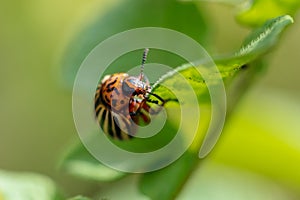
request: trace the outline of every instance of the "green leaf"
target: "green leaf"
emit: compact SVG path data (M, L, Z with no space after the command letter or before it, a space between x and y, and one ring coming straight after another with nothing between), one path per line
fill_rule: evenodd
M138 189L138 180L139 176L138 174L134 174L118 181L111 183L112 184L102 186L99 192L96 196L96 200L147 200L151 200L150 198L142 194Z
M77 196L69 199L67 200L90 200L92 199L85 197L81 196Z
M102 164L91 155L82 144L83 143L77 143L69 150L63 158L60 165L63 170L72 175L89 180L100 181L113 181L121 178L125 176L127 174L112 169Z
M274 18L283 15L289 15L294 16L296 12L300 7L300 1L298 0L254 0L248 2L249 4L247 5L246 6L245 10L240 13L237 17L238 21L244 24L252 26L260 26L266 21L272 18Z
M174 197L176 193L180 192L175 198L179 200L195 200L199 199L222 200L233 199L233 193L236 199L254 200L274 199L278 200L285 199L299 199L300 175L299 171L300 163L300 146L298 142L300 138L299 134L300 128L297 124L298 117L300 113L300 108L298 102L285 97L280 93L263 89L264 90L252 92L231 118L229 126L225 130L225 136L217 147L212 155L198 165L196 156L188 155L180 159L173 164L179 166L170 166L170 169L165 168L159 171L153 173L145 174L140 184L140 190L149 196L149 199L167 199L164 197ZM121 199L122 194L127 194L136 187L136 181L131 181L137 179L130 176L112 185L104 186L103 190L100 191L101 197L110 197L107 199ZM187 177L183 176L182 172L187 171L192 169L192 174ZM146 199L137 194L129 197L131 199ZM187 179L185 185L178 185L178 180Z
M247 88L254 82L254 78L258 73L262 65L260 61L263 55L273 47L284 29L288 24L292 23L292 18L288 16L283 16L269 21L261 28L255 31L246 39L244 44L239 52L225 58L216 60L216 64L225 83L229 102L228 104L231 108L227 114L229 115L233 107L238 101L240 96L244 94ZM144 175L141 182L141 191L145 194L153 199L159 199L163 200L174 199L174 195L178 194L180 190L191 173L198 160L196 152L200 148L203 128L199 129L198 136L198 141L194 141L193 148L188 151L176 162L162 170L150 173ZM204 80L193 66L186 64L165 75L154 85L153 92L165 99L174 98L173 92L178 89L181 94L185 92L178 87L183 84L181 76L185 77L196 92L200 104L206 103L209 98L209 94ZM204 156L210 151L217 141L218 137L212 140L204 141L201 147L205 151ZM215 79L214 72L210 72L209 80L210 84L214 84L213 80ZM161 84L168 85L170 90L168 90ZM195 67L198 68L204 67L201 65Z
M102 41L115 34L131 29L141 27L161 27L168 28L179 31L186 34L202 44L206 44L208 40L206 37L207 27L199 10L193 3L185 3L174 0L144 0L140 1L132 0L123 0L112 9L108 11L104 16L102 15L92 23L88 25L82 30L78 36L74 38L70 44L62 61L62 72L65 80L68 86L72 86L77 71L85 57L90 53L92 49ZM126 71L132 67L140 64L140 57L140 53L138 52L119 59L109 67L113 69L109 73ZM169 53L157 50L151 50L151 62L161 63L164 59L169 66L177 66L184 61Z
M267 21L263 27L259 28L252 33L245 41L242 47L237 54L237 55L241 56L254 55L258 55L262 54L266 52L273 46L276 44L282 31L286 28L286 26L293 23L293 19L292 17L288 15L284 15Z
M232 117L224 133L226 135L217 147L211 157L211 159L219 163L250 171L253 173L257 173L278 183L282 183L286 187L290 187L296 191L300 191L300 175L299 171L300 165L300 128L299 124L300 108L299 101L294 100L283 91L269 90L265 87L264 89L256 90L247 95L247 99L242 104Z
M240 49L232 55L222 58L217 58L215 61L221 76L226 83L230 83L230 80L234 78L238 72L242 71L247 65L266 53L277 43L280 35L287 25L293 23L293 20L290 16L286 15L268 21L260 28L254 31L248 36ZM173 71L161 77L153 87L153 92L165 99L175 99L174 91L179 91L181 93L185 93L185 88L179 87L186 85L184 81L188 81L189 85L191 85L197 94L199 102L207 102L209 99L209 95L204 78L199 74L198 70L205 68L203 65L193 66L190 64L186 64L177 68ZM210 83L214 83L213 80L218 78L216 77L217 71L211 71L209 75L209 79ZM162 85L168 85L168 89ZM180 78L182 75L185 79Z
M158 171L144 174L141 180L140 186L140 190L149 197L153 200L157 200L174 199L179 192L183 185L183 184L188 178L187 173L189 175L198 162L197 154L189 152L187 152L182 156L175 162L171 165L165 168Z
M208 200L230 200L234 199L239 200L264 200L268 199L277 200L294 200L299 199L299 196L289 188L287 188L262 175L235 167L228 165L217 163L209 158L203 163L196 168L179 195L176 198L176 200L197 200L201 199Z
M78 177L90 180L99 181L114 181L121 178L129 174L122 172L118 171L104 165L98 160L93 157L85 148L81 143L78 143L73 146L63 158L60 164L63 170L70 174L74 175ZM110 138L113 145L117 146L122 149L131 152L141 153L142 152L150 152L162 148L166 145L172 140L177 129L173 128L177 126L175 126L167 120L163 125L163 128L158 133L151 137L145 138L135 138L131 140L117 140ZM161 160L168 160L173 158L171 155L177 156L182 143L182 140L179 139L174 142L172 146L179 148L177 149L169 148L166 152L158 155L150 159L147 159L147 163L151 163L145 167L152 168L150 164L156 165L155 163L161 162ZM119 166L124 166L123 169L129 168L134 169L138 165L134 162L129 162L121 156L114 154L110 154L110 156L114 156L114 159L116 159L114 166L121 167ZM96 146L101 147L107 145L106 140L98 140L97 136L100 134L96 131L95 133L90 135L89 140L85 140L85 145L89 146L93 145L93 141L98 141ZM103 148L98 151L106 151L106 148ZM137 134L142 131L138 130Z
M52 180L47 177L37 174L31 173L13 172L9 172L0 170L0 199L7 200L39 200L43 199L44 200L61 200L63 199Z

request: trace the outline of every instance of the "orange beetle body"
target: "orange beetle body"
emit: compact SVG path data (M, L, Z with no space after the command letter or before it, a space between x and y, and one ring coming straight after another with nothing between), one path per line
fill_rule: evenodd
M130 137L135 134L136 130L136 126L132 126L132 122L138 124L141 118L145 124L149 123L150 121L149 111L150 107L147 103L147 95L151 90L149 83L141 81L138 77L130 76L125 73L116 73L116 74L105 76L97 88L95 96L95 108L96 116L101 127L105 133L110 135L115 138L122 139L126 139Z
M141 72L138 77L128 75L127 73L118 73L105 76L98 85L95 95L95 106L94 104L96 118L103 131L114 138L122 140L132 138L136 133L137 129L137 125L147 124L150 123L150 111L153 115L161 110L159 109L153 112L150 108L149 102L162 106L167 102L157 95L152 93L150 84L143 72L145 62L147 57L148 49L145 49L142 61ZM149 100L149 94L157 98L157 100Z

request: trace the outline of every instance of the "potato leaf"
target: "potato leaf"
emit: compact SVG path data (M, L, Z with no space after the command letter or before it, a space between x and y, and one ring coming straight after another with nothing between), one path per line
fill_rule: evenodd
M47 177L38 174L30 173L16 172L12 172L4 171L0 170L0 199L7 200L42 200L40 199L47 200L61 200L63 199L61 195L58 191L55 184Z
M247 87L253 83L253 78L259 71L261 65L258 61L262 59L262 56L274 46L285 27L294 21L290 16L283 16L269 21L259 29L254 31L245 41L241 49L227 58L220 59L216 60L216 64L226 84L228 93L229 95L236 94L238 97L245 93ZM197 153L192 151L187 151L182 157L171 165L160 171L145 174L142 179L140 188L142 192L153 199L158 199L165 200L174 199L174 194L178 194L180 190L191 173L193 168L198 162L194 161L197 159ZM161 84L167 84L172 87L170 91L179 90L180 80L178 77L182 76L186 78L198 95L199 103L203 103L202 98L203 96L210 97L203 79L196 70L194 66L187 64L175 69L177 73L171 72L159 80L153 89L155 93L165 98L174 98L173 94L164 88ZM200 157L203 157L209 153L217 141L218 136L213 138L213 140L206 140L207 136L206 136L200 150ZM239 76L243 76L241 80L238 87L232 87L231 84L234 79L239 78ZM213 73L210 77L214 79ZM247 73L241 73L241 71L245 71ZM200 147L200 143L195 145ZM195 66L199 68L203 66ZM190 160L186 160L186 158L190 158ZM233 99L229 96L228 99ZM246 68L242 66L247 66Z
M288 14L292 16L294 16L296 12L300 7L300 1L298 0L254 0L252 1L248 1L248 4L244 4L246 5L244 11L238 14L237 19L237 20L243 24L249 25L254 27L261 26L265 21L282 15L286 15Z
M81 196L77 196L69 199L67 200L90 200L92 199L85 197Z
M270 50L277 42L280 35L286 26L294 22L291 16L286 15L268 21L260 28L252 32L246 39L242 46L237 52L230 56L222 58L217 58L215 62L222 78L227 82L231 79L249 64ZM174 91L178 90L182 93L185 89L179 86L186 85L182 81L186 81L192 86L196 93L200 102L209 99L209 94L204 79L199 72L204 66L202 65L194 66L190 64L184 64L161 77L153 86L153 92L166 99L175 99ZM209 81L216 79L216 75L217 71L211 71L209 75ZM168 90L163 84L169 86ZM182 75L185 79L180 78Z
M300 191L300 173L298 169L300 168L300 134L299 136L300 128L299 124L300 108L299 101L294 100L290 97L285 95L284 91L265 89L256 89L246 96L247 98L233 115L224 133L226 136L218 146L210 158L220 163L256 173L268 178L274 182L283 183L287 188L290 187L296 191Z
M79 144L77 143L69 150L63 158L60 164L61 168L65 171L70 174L84 179L104 182L107 181L113 181L118 179L121 178L127 174L115 170L108 167L102 164L91 155L81 143Z

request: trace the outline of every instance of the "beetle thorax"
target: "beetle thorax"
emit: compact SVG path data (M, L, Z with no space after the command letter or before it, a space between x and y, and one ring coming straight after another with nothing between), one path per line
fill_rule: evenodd
M117 73L104 78L102 81L101 92L102 96L102 100L106 106L108 106L114 112L118 113L129 114L129 112L138 112L140 106L144 104L146 101L147 94L152 90L147 79L146 78L146 82L142 81L137 77L131 76L125 73Z

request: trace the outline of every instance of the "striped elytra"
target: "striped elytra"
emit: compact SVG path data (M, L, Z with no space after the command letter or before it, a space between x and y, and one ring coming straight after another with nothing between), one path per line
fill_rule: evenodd
M145 49L142 61L141 71L138 77L128 75L127 73L118 73L105 76L99 84L98 84L95 95L95 104L94 106L96 119L105 134L120 140L133 138L137 131L137 125L146 124L150 123L150 107L149 102L164 105L164 100L157 95L151 93L151 87L147 77L143 74L144 65L148 51L148 49ZM149 99L149 95L155 96L158 100L154 101Z

